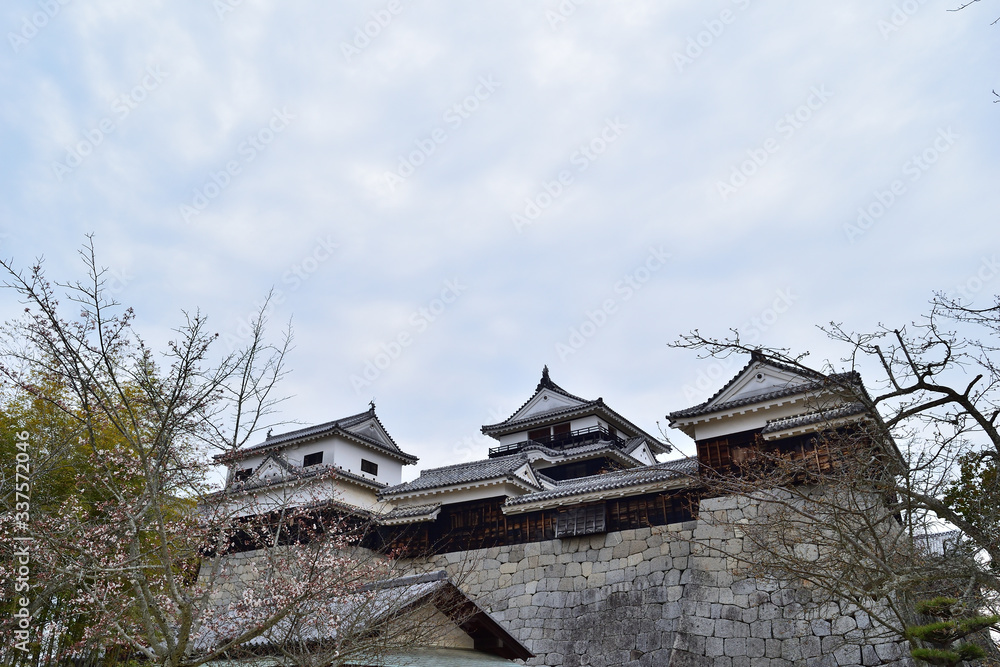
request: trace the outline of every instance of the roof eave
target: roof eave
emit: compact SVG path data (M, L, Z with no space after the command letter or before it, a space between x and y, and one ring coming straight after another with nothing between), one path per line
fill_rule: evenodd
M417 489L410 491L403 490L391 493L380 493L378 498L388 500L400 500L411 498L491 486L498 486L502 484L511 483L522 488L529 493L544 490L541 486L535 486L516 476L505 473L505 474L480 480L456 483L440 486Z
M771 399L766 399L759 402L747 403L736 406L690 415L676 417L677 413L672 413L666 417L671 420L669 426L683 431L692 437L695 425L742 415L763 410L781 407L817 397L818 392L804 392Z
M220 464L226 464L243 460L279 449L300 445L335 435L339 435L363 445L377 452L400 461L405 465L415 464L419 458L399 450L394 451L385 445L362 435L351 432L338 425L334 425L323 431L279 442L271 443L266 442L251 448L236 450L212 456Z
M654 491L682 489L691 486L695 483L690 477L680 474L677 478L636 484L608 489L556 496L537 501L513 504L509 505L505 503L501 508L504 515L519 514L564 506L641 494Z
M660 453L668 453L673 450L668 444L662 443L611 408L599 398L584 405L564 409L509 423L505 422L480 427L482 433L493 437L521 431L531 427L554 423L570 418L594 415L604 416L605 421L614 422L616 427L623 431L632 433L631 437L644 437L648 442L655 443Z
M437 519L441 511L441 505L437 509L427 513L418 515L393 518L381 518L377 520L380 525L390 526L405 525L419 523L431 522Z

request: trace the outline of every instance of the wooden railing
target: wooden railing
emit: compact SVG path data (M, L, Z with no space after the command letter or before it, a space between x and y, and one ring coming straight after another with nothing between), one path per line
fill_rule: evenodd
M558 450L581 446L601 441L609 441L620 447L624 441L620 436L611 433L609 429L603 426L593 426L560 434L531 439L515 443L494 447L489 450L489 457L494 458L515 453L519 451L529 444L536 444Z

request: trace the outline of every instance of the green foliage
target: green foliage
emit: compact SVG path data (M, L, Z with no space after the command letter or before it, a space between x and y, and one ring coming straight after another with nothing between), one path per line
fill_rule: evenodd
M931 664L953 666L963 662L976 660L985 657L986 653L981 647L970 643L963 643L955 648L954 643L970 635L996 624L1000 620L1000 616L978 616L955 619L957 599L944 597L939 597L917 603L916 609L920 613L940 618L949 619L907 628L906 635L908 639L929 643L938 646L930 648L924 647L912 649L910 654L915 658Z
M940 621L938 622L908 628L907 633L910 638L915 638L924 641L939 644L947 644L960 638L957 622L953 621Z
M1000 541L1000 473L994 453L989 450L967 453L959 458L957 476L948 487L943 499L959 517L982 530L986 538L994 542Z
M953 608L958 602L957 598L943 597L939 596L929 600L919 601L915 606L917 613L933 616L939 618L950 618L953 614Z
M911 655L915 658L933 665L939 665L951 667L959 663L964 659L957 652L943 649L923 648L919 648L911 650Z
M964 619L959 622L959 627L960 637L964 637L996 624L1000 621L1000 616L980 616Z
M980 659L986 656L986 651L979 646L974 644L966 643L958 648L958 652L964 661L971 661Z

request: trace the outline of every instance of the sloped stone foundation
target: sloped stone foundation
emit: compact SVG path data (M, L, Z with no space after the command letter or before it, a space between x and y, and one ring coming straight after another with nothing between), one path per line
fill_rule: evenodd
M538 656L527 664L572 667L652 666L759 667L886 665L911 667L907 644L894 641L863 611L844 604L811 604L809 593L739 577L733 559L719 555L741 549L743 541L706 522L693 522L440 555L426 560L406 563L414 573L446 568L463 589ZM727 511L729 498L702 500L699 516L712 516L712 512Z

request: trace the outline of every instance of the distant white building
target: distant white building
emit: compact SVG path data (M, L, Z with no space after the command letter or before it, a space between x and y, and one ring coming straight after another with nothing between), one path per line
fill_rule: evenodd
M401 525L435 521L444 506L466 508L473 504L485 504L483 511L499 517L492 509L501 509L504 514L519 514L546 506L563 504L562 496L578 495L568 489L581 491L591 481L603 480L602 473L629 470L639 472L657 464L656 455L670 451L670 446L658 440L606 405L602 398L591 400L570 394L552 381L546 366L534 394L504 422L482 427L482 432L498 440L498 446L491 448L487 459L422 471L418 479L381 490L379 496L395 508L380 518L382 525ZM602 490L594 488L595 497L573 498L575 503L596 499Z
M300 506L332 501L354 508L378 512L381 506L377 493L401 482L402 466L415 464L419 459L402 451L379 420L373 404L368 411L333 421L277 435L268 434L264 442L248 448L216 456L216 460L229 467L226 489L220 496L226 497L229 509L236 514L251 514L283 507Z

